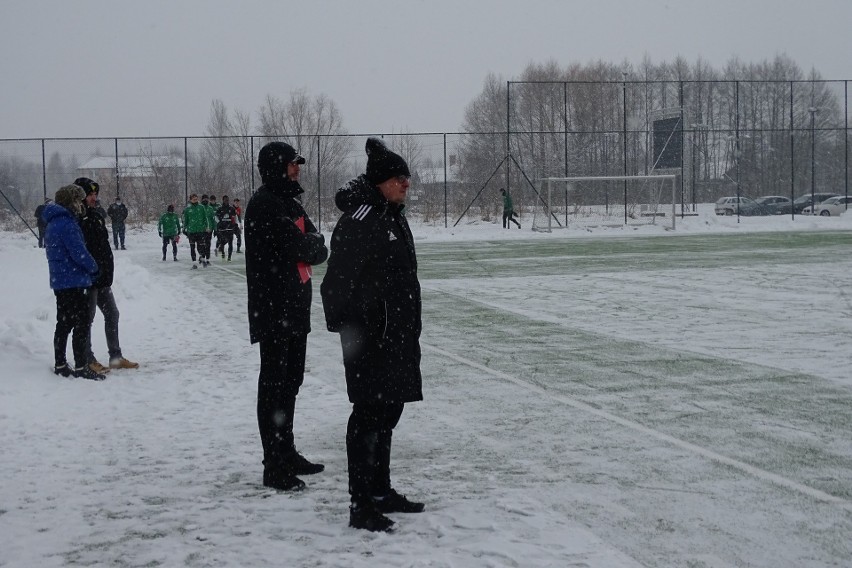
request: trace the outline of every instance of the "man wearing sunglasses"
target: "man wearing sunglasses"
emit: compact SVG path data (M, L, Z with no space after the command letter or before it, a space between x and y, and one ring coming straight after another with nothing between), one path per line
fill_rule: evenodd
M405 403L422 400L420 363L421 299L413 237L403 211L406 195L410 185L408 165L402 157L389 150L380 139L371 138L366 142L367 162L366 173L351 181L335 195L336 205L343 211L332 236L331 254L321 292L328 330L340 333L348 395L353 405L346 436L350 498L350 527L391 533L394 523L385 513L420 513L425 504L411 501L391 487L390 462L392 433L401 416Z

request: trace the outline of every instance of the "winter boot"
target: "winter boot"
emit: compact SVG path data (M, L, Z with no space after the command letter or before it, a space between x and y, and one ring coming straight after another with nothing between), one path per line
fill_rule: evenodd
M123 357L115 357L110 359L110 368L115 369L136 369L139 367L139 363L130 361Z
M299 453L295 452L293 456L288 460L293 470L296 475L312 475L324 471L324 464L312 463Z
M54 366L54 374L59 375L63 377L70 377L73 373L71 369L66 362Z
M393 532L394 521L385 516L374 507L371 501L367 500L362 502L354 503L350 506L350 517L349 526L358 529L364 529L373 532Z
M103 374L101 374L94 371L88 366L81 367L74 368L73 376L77 378L82 378L91 380L100 381L104 380L107 377Z
M281 491L299 491L305 488L305 483L292 473L283 469L266 467L263 475L263 485Z
M103 365L98 361L96 359L92 359L88 366L93 372L101 374L107 374L111 369Z
M400 494L392 488L388 493L382 496L373 496L373 503L377 511L381 513L392 513L396 512L405 513L419 513L424 511L425 507L424 503L414 502L407 499L404 495Z

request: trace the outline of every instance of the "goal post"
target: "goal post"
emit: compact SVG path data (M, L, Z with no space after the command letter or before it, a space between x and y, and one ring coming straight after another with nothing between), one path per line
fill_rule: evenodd
M676 174L658 174L654 175L552 177L539 179L539 194L533 210L532 230L550 232L555 229L573 226L579 227L659 224L672 230L676 228Z

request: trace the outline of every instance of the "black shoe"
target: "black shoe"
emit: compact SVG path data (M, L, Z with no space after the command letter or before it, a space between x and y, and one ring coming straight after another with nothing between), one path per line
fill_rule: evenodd
M66 362L59 365L55 365L54 370L54 374L59 375L63 377L70 377L73 373L71 369Z
M162 259L162 261L166 261L166 257L164 256Z
M299 491L305 488L305 483L292 473L277 469L264 468L263 485L281 491Z
M425 507L424 503L415 502L408 500L405 496L398 493L393 488L385 496L374 496L373 501L375 508L382 513L392 513L396 512L405 513L419 513L424 511Z
M177 257L175 257L174 256L173 261L178 261Z
M121 250L126 250L125 246L123 244L121 247Z
M350 506L350 517L349 526L358 529L364 529L373 532L393 532L394 521L385 516L375 508L372 504L360 505L354 504Z
M77 378L82 378L91 380L102 381L107 377L104 374L98 373L93 370L87 365L80 368L75 368L73 372L73 376Z
M324 464L313 463L297 452L296 452L294 457L289 460L290 465L296 475L312 475L324 471Z

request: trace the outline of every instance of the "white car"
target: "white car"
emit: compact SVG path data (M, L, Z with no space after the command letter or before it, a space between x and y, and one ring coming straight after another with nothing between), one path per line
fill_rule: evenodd
M815 214L810 206L803 209L803 214L808 215L816 214L822 216L837 216L843 214L848 208L852 208L852 196L836 196L827 199L823 202L816 204Z
M729 216L742 212L741 209L752 211L760 208L752 199L745 197L734 197L721 197L715 204L714 210L717 215L725 215Z

